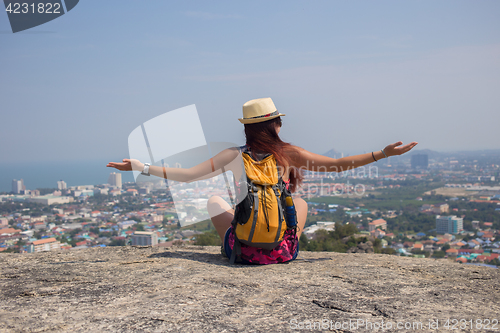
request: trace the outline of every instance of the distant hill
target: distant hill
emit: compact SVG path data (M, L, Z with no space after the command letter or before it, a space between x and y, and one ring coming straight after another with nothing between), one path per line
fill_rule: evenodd
M325 156L333 158L341 158L342 154L334 149L332 149L323 154Z
M500 157L500 149L481 150L471 151L461 151L439 152L427 149L421 150L413 150L403 156L407 155L407 157L411 157L412 155L419 154L427 154L430 159L434 159L448 157L448 158L452 157L457 158L478 158L482 156L495 157Z
M413 150L403 155L390 157L392 158L391 163L393 163L396 161L406 161L412 158L411 156L419 154L427 154L429 159L435 160L443 158L479 158L483 157L494 158L500 158L500 149L479 150L473 151L452 151L440 152L428 149L423 149L419 150ZM331 149L322 155L334 158L341 158L343 154L335 149ZM351 154L344 153L344 156L348 156Z
M435 151L428 149L424 149L420 150L413 150L409 152L408 151L407 157L411 157L413 155L424 154L428 155L428 158L433 159L440 157L442 157L446 154L444 153L443 153Z

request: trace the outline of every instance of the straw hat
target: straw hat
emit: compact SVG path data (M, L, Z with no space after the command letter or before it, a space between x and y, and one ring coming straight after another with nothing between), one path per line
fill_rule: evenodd
M243 105L243 118L240 118L239 121L244 124L249 124L267 121L285 115L278 112L271 98L263 98L251 100L247 102Z

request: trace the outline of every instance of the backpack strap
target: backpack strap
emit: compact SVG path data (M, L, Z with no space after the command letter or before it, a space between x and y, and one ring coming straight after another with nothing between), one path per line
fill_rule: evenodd
M275 242L278 242L280 234L281 234L281 229L283 221L283 209L281 203L281 199L277 189L276 185L273 185L272 188L275 194L275 196L277 200L279 215L279 219L278 230L276 235Z
M256 225L256 220L257 222L259 203L258 188L254 185L252 184L251 186L252 190L252 194L254 197L253 210L254 214L252 224L251 230L249 236L248 241L250 241L252 240Z
M233 232L234 238L234 242L232 251L230 259L230 264L234 264L236 262L236 258L240 258L241 256L241 245L236 235L234 227L232 231Z
M253 218L252 225L249 237L250 242L253 236L255 230L258 213L259 203L258 190L257 186L248 182L248 188L249 192L248 195L253 195L254 199L253 206L254 217ZM238 221L234 218L231 223L233 227L232 231L234 238L234 242L232 251L230 259L230 264L235 264L236 260L241 258L241 243L238 238L236 234L236 228ZM236 210L235 212L235 216L236 218Z
M258 158L258 156L254 155L254 154L251 149L248 145L244 145L239 148L241 152L241 153L245 153L249 156L255 161L260 161L272 155L273 154L268 153L263 156L262 158ZM279 175L278 176L279 178Z

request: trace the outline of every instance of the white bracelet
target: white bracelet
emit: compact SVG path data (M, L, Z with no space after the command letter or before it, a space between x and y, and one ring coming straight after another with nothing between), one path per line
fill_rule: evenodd
M386 158L388 158L388 157L383 149L381 151Z
M150 176L149 170L150 168L150 164L148 163L144 163L144 168L142 172L141 173L141 174L146 176Z

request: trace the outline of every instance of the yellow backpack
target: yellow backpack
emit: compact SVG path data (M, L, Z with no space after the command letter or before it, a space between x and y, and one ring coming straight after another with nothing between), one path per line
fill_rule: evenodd
M285 218L284 203L285 195L290 195L281 177L279 176L275 157L270 154L259 161L253 159L248 150L243 150L242 154L247 180L246 184L248 192L245 198L236 206L234 218L232 222L235 241L230 261L232 264L241 254L241 243L246 245L270 250L276 247L283 239L287 226Z

